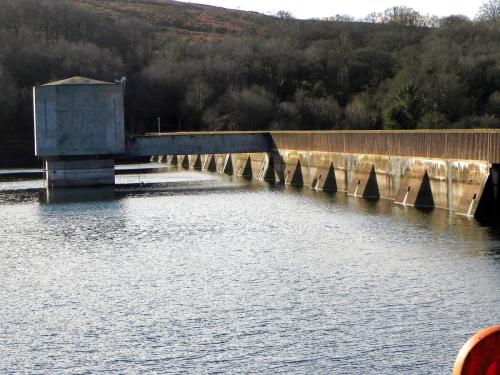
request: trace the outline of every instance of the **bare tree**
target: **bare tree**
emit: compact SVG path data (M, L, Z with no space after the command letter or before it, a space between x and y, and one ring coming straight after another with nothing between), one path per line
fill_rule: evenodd
M469 18L467 16L463 15L449 15L451 16L444 17L440 19L439 20L439 27L451 27L466 23L471 22Z
M500 0L487 0L485 1L484 1L479 10L477 17L480 20L486 21L490 21L500 19Z
M386 9L384 12L382 22L389 24L396 24L400 25L407 26L421 27L426 26L426 22L425 18L418 12L411 8L403 6L397 6Z
M363 19L364 22L373 23L382 23L382 19L383 17L382 13L378 12L373 12L369 14Z
M278 10L275 15L277 18L284 19L292 19L294 18L291 12L290 12L286 10Z
M337 15L330 17L323 18L324 21L339 22L347 22L345 23L355 22L356 20L353 16L342 14L343 15L338 14Z

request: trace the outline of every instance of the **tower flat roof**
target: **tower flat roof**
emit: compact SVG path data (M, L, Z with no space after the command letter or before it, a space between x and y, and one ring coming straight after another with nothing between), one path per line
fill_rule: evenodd
M45 86L66 85L114 85L114 83L96 80L84 77L76 76L70 78L53 82L52 82L42 85Z

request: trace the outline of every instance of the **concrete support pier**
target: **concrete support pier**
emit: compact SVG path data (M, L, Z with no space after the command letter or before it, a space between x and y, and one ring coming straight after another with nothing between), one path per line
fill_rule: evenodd
M99 186L114 185L115 181L114 159L90 159L86 160L45 160L45 169L47 184L48 187L61 187L84 186Z

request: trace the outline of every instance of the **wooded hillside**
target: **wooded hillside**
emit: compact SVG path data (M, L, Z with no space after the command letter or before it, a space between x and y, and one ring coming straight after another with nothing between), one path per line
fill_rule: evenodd
M441 19L424 17L408 8L397 7L380 14L372 14L363 22L354 22L348 17L336 17L325 20L295 20L285 11L274 17L259 14L165 0L0 0L0 126L3 136L0 142L0 157L32 154L32 86L76 75L111 81L126 76L126 124L129 134L156 130L156 118L161 116L162 130L366 129L382 129L500 127L500 19L483 11L482 19L472 21L460 15Z

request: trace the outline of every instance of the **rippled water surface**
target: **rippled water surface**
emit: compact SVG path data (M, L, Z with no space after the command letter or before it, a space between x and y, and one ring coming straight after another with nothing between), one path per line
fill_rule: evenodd
M369 202L340 194L332 195L207 173L173 171L161 173L119 175L116 190L59 191L45 195L42 181L0 181L0 373L283 373L310 374L449 374L459 348L477 330L500 322L500 236L498 230L440 210L427 213L395 206L390 201Z

